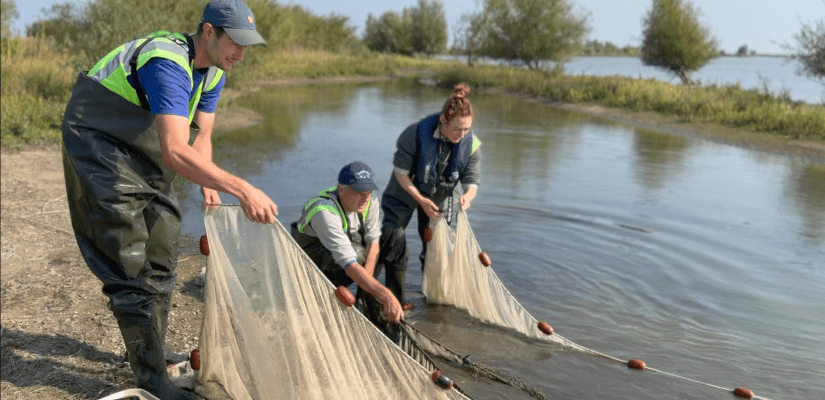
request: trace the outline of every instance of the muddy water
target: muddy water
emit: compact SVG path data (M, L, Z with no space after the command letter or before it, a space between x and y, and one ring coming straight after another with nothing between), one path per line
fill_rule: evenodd
M554 399L732 399L726 389L744 386L769 399L825 399L825 176L825 166L705 141L652 132L500 96L473 94L475 132L483 142L483 183L468 215L478 242L493 260L493 267L510 292L538 319L547 321L565 338L620 359L640 358L649 366L678 376L629 370L621 363L528 340L501 329L479 323L457 309L419 305L409 318L458 353L471 355L472 360L518 378ZM295 220L303 203L321 189L334 185L340 166L357 159L372 165L382 190L389 178L395 141L405 126L439 109L448 92L404 81L378 84L274 87L237 101L268 117L261 126L215 137L215 162L264 190L278 204L283 225ZM522 392L454 371L456 380L474 399L531 398ZM184 232L198 236L204 232L197 188L187 187ZM408 291L420 291L420 274L416 257L411 257ZM230 195L223 202L238 203ZM414 221L407 231L414 236Z

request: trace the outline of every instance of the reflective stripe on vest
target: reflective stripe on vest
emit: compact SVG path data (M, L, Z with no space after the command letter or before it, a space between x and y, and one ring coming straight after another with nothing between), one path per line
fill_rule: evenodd
M193 66L190 62L188 44L185 36L162 31L158 31L145 38L138 39L124 44L113 50L99 61L88 73L89 77L99 82L108 89L134 104L140 107L141 103L136 90L128 81L128 77L134 73L129 62L135 52L145 41L150 40L141 50L137 58L137 69L141 68L150 60L157 57L167 59L176 63L186 71L189 77L189 92L193 90L193 78L192 74ZM215 67L210 67L204 78L204 85L200 86L190 100L189 107L189 120L191 123L204 86L207 91L214 88L220 80L223 71Z
M328 211L342 219L342 225L344 232L348 232L348 221L342 207L337 199L338 195L336 191L337 186L320 191L317 197L312 198L305 204L302 216L298 221L297 226L299 232L304 233L305 226L309 225L313 217L319 212L324 210ZM362 225L368 214L372 198L371 198L361 216Z

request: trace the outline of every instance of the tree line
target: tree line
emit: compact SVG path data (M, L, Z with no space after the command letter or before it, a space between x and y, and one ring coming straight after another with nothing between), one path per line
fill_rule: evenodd
M545 61L557 67L577 55L613 55L622 54L640 57L644 64L668 70L680 78L684 84L692 84L691 74L722 54L708 26L699 21L700 13L690 0L654 0L642 21L642 45L638 48L627 46L621 49L611 43L585 40L590 31L589 16L575 11L571 0L483 0L481 11L462 16L458 28L453 52L465 55L470 66L481 57L500 59L535 70L546 69ZM418 0L416 6L406 7L400 12L389 11L377 17L369 13L363 37L359 38L345 16L317 17L298 6L284 6L268 0L247 0L258 20L258 29L272 46L292 46L341 52L365 49L410 56L420 54L430 57L447 51L447 23L441 0ZM71 2L59 3L46 10L46 18L27 27L27 35L49 37L65 50L88 65L122 42L158 29L185 32L194 31L193 21L198 21L204 1L200 0L123 2L118 0L92 0L83 7ZM796 43L783 45L801 64L801 73L825 81L825 18L810 24L803 24L801 32L793 37ZM2 30L4 38L10 34L10 24L18 15L15 0L2 0ZM745 55L747 46L740 48L738 54Z

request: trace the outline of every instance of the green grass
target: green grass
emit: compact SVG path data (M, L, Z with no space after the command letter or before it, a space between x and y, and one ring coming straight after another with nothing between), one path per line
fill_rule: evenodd
M688 122L708 122L749 131L769 132L785 138L825 141L825 107L792 101L785 95L775 95L733 86L688 87L650 80L618 77L568 76L557 71L545 72L494 66L469 66L463 63L388 55L359 50L342 53L294 48L252 48L247 52L246 59L228 73L227 87L242 90L267 79L306 77L310 78L352 76L390 76L406 70L435 72L440 83L447 85L464 82L476 87L494 87L543 97L553 101L596 104L636 111L652 111ZM61 118L79 68L74 67L72 58L50 46L46 41L29 38L3 38L0 50L2 57L2 119L0 144L6 148L17 148L40 143L59 143Z
M724 86L690 87L651 80L616 77L573 76L518 69L486 66L469 66L456 64L439 72L438 79L447 84L466 82L473 86L494 87L541 96L553 101L577 103L589 103L637 111L651 111L670 116L674 115L684 122L709 122L750 131L768 132L794 139L825 140L825 107L790 100L785 94L777 96L755 90L747 90L737 86Z
M0 47L2 54L0 74L2 85L0 89L0 107L2 115L0 122L0 141L4 147L15 148L47 142L59 142L59 129L66 104L70 95L76 74L69 65L70 58L52 49L46 42L33 39L11 39L3 38Z

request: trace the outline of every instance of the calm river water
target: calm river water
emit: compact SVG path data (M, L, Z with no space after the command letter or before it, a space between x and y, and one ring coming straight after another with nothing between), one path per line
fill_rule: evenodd
M482 187L468 215L478 242L491 257L496 273L522 305L537 319L548 321L560 335L582 345L621 359L638 358L656 368L700 383L650 371L629 370L621 363L528 340L506 330L481 324L456 309L419 304L409 318L444 344L476 362L519 378L554 399L731 399L731 394L703 383L730 389L743 386L768 399L812 399L825 397L825 165L695 139L653 132L497 95L470 94L476 113L474 130L483 143ZM268 117L262 125L215 137L215 162L267 192L279 206L279 219L285 226L297 218L303 203L322 189L334 185L341 166L356 159L371 164L382 190L389 178L396 138L408 124L439 110L449 91L402 80L384 83L272 87L236 101ZM456 382L475 399L529 398L525 393L454 372ZM187 186L184 231L197 237L204 231L197 187ZM407 289L421 290L417 257L412 257ZM415 238L414 221L407 231ZM225 194L224 203L238 203ZM420 249L413 239L413 255Z

